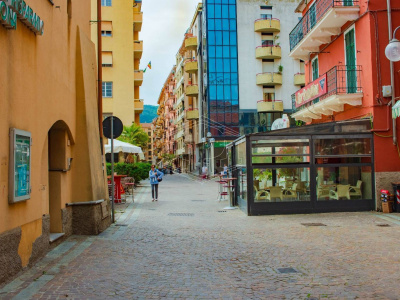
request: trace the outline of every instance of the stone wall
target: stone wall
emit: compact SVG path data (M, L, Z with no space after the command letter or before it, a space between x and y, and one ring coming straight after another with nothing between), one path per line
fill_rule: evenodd
M382 205L380 197L380 191L381 189L385 189L390 191L390 193L394 193L393 188L391 183L394 182L400 182L400 172L376 172L375 174L375 178L376 186L375 184L376 192L376 209L379 211L383 210L382 209Z
M28 267L31 267L48 252L49 248L49 244L50 224L50 216L48 215L43 215L42 220L42 235L38 238L35 241L32 245L32 253L29 262Z
M21 230L19 227L0 234L0 283L5 281L17 273L22 269L22 262L20 257L18 253L18 249L21 237Z
M73 234L82 235L96 235L100 233L106 229L111 224L111 220L109 215L103 216L101 203L94 205L93 204L72 206L72 230Z

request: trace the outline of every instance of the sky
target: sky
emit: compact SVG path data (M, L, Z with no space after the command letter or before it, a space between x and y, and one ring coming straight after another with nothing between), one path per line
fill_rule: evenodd
M150 60L152 68L147 70L144 75L144 79L140 91L140 98L144 100L144 104L153 105L157 105L157 101L162 87L175 62L175 56L183 40L186 31L190 25L198 3L202 1L196 0L170 0L166 1L154 0L144 0L142 3L143 21L142 30L139 34L139 39L143 41L143 54L141 60L140 69L144 69Z

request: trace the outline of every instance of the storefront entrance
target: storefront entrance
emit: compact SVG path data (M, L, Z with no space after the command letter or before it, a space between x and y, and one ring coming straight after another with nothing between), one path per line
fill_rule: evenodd
M375 206L374 198L373 141L373 136L368 130L368 126L341 125L337 122L328 124L281 130L264 134L256 134L245 136L230 145L234 175L238 179L236 183L236 192L237 204L250 215L347 211L360 211L373 210ZM350 132L357 129L358 133ZM305 134L307 130L312 134Z

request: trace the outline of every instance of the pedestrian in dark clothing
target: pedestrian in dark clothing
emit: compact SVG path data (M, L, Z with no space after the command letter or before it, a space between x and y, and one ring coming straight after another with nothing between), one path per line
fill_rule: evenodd
M149 176L152 190L152 202L157 201L158 201L158 185L161 180L162 180L163 175L164 174L154 167L156 166L152 164L151 169L149 172Z

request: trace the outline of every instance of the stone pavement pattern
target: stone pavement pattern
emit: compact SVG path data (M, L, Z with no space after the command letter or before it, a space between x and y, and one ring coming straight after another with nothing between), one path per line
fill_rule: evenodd
M166 175L160 186L160 201L151 203L150 186L144 186L135 190L135 202L124 206L117 206L118 222L97 237L73 236L53 250L33 268L23 273L16 279L0 289L0 299L229 299L400 299L400 218L371 212L248 217L238 210L223 211L228 202L217 202L217 184L212 181L198 181L182 174ZM307 227L300 224L312 222L328 225L321 227ZM297 273L280 273L277 268L293 268ZM383 224L391 225L387 227L376 226Z

